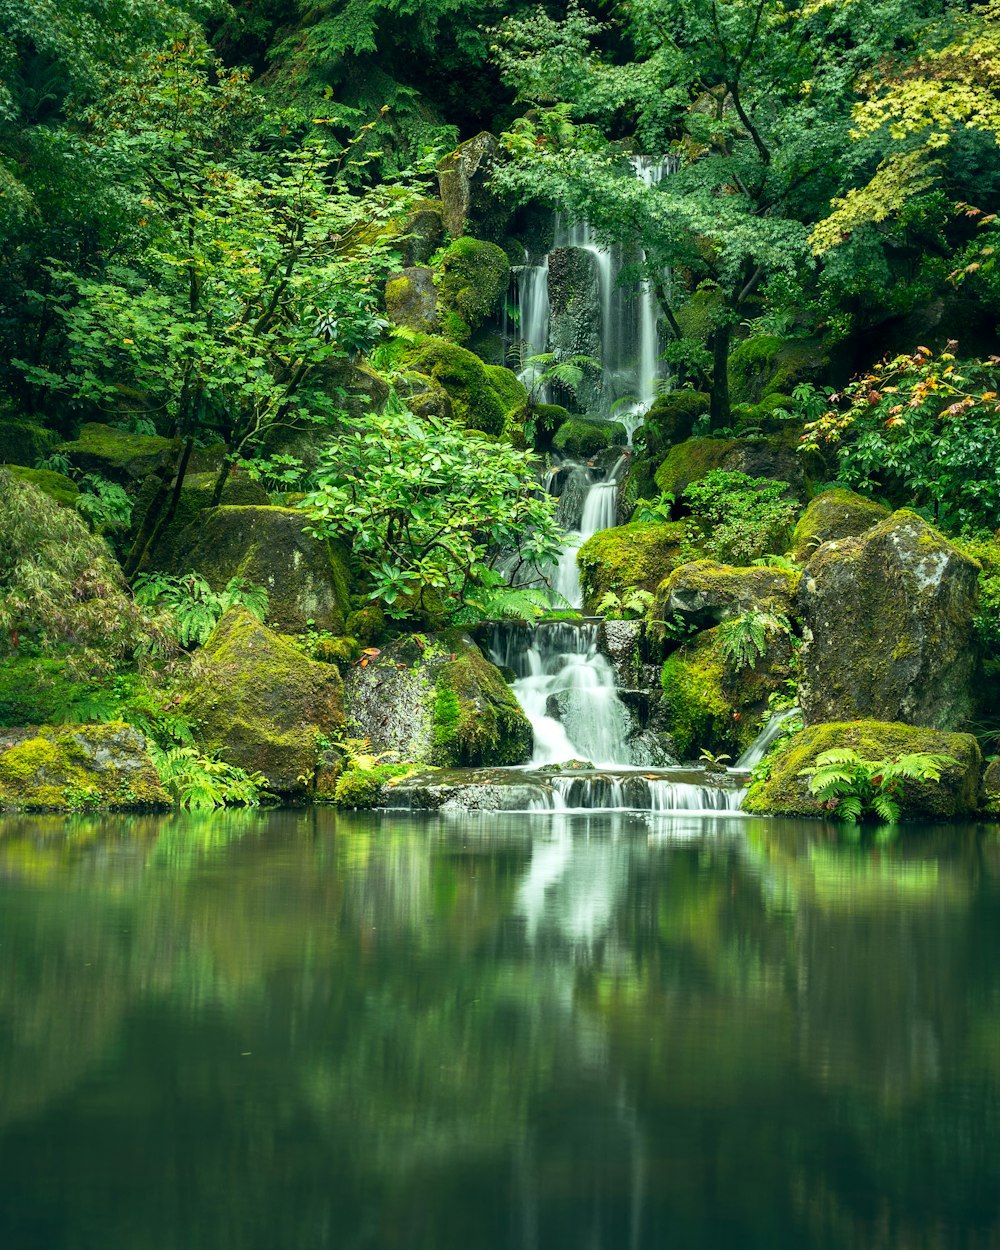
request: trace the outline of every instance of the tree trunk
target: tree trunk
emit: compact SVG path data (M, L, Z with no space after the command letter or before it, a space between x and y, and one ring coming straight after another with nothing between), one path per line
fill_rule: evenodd
M168 468L163 474L160 485L149 506L124 564L125 574L130 580L139 570L144 554L161 536L174 517L194 442L193 437L188 437L184 443L179 462L175 461L177 471L171 472Z
M712 430L728 425L730 421L730 402L728 372L728 361L732 332L731 326L728 322L717 327L713 335L713 377L711 395L710 422Z

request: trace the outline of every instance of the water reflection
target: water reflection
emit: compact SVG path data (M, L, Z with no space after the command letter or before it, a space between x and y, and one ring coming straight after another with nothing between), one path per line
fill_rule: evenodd
M449 1247L1000 1246L1000 839L989 830L941 829L877 850L842 847L825 827L686 815L380 817L313 812L165 818L16 818L0 824L0 1245L18 1247Z

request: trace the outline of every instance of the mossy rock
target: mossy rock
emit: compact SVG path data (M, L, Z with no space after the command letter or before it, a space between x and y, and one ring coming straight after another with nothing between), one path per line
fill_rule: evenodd
M943 769L940 783L905 783L902 804L903 816L945 819L967 816L977 811L982 760L978 744L972 735L915 727L901 723L862 720L849 722L827 722L815 724L794 735L780 752L770 757L770 777L751 786L743 808L752 814L801 817L829 816L828 810L809 793L807 779L798 774L814 765L818 755L833 749L850 749L866 760L874 761L919 752L950 756L959 762Z
M397 759L418 764L497 766L524 763L531 755L532 739L531 727L499 669L487 660L468 636L453 630L423 638L403 637L383 648L367 665L354 667L346 677L345 688L351 731L369 740L373 754L391 753Z
M190 472L186 474L179 496L172 521L160 534L155 543L148 545L140 564L141 569L157 568L170 569L182 558L190 538L188 531L211 506L217 479L217 472ZM221 506L268 506L269 495L260 484L251 480L245 473L227 476L221 498ZM159 477L151 477L140 486L132 516L132 533L136 533L162 487Z
M741 472L750 477L764 477L788 483L788 495L803 499L808 491L802 458L793 440L783 434L757 439L690 438L672 448L656 471L655 480L659 489L681 499L689 483L699 480L714 470Z
M806 567L799 590L799 610L804 624L800 694L806 723L864 719L913 724L948 730L958 728L972 714L975 665L974 620L977 602L979 565L914 513L903 509L860 535L824 544Z
M249 771L260 771L267 779L269 790L277 795L302 798L311 790L316 764L316 737L341 733L344 726L343 685L337 666L313 661L288 644L241 607L227 612L191 664L190 688L185 699L185 710L195 719L199 740L206 749L219 750L227 761Z
M405 327L421 333L435 333L439 331L438 294L434 279L434 271L426 266L414 266L393 274L386 280L385 299L387 316L396 325Z
M443 386L433 377L413 371L408 371L397 376L396 388L399 395L404 398L410 411L419 416L451 420L453 413L451 398Z
M511 208L493 193L491 185L492 166L498 149L498 140L488 132L481 132L460 145L439 163L437 172L445 227L453 238L469 235L499 243L505 235L512 213Z
M658 587L651 615L655 622L667 621L678 615L688 621L704 627L752 610L765 611L788 617L793 614L800 573L769 567L741 567L724 565L707 559L684 564L675 569ZM662 637L662 625L650 627L650 637Z
M456 342L465 342L498 307L510 281L510 264L505 252L496 244L469 237L461 237L454 240L445 251L435 280L440 308L439 319L445 336Z
M800 340L786 340L778 336L764 334L750 337L738 345L730 354L728 364L731 403L757 405L770 394L788 395L800 382L817 377L829 362L817 342Z
M755 740L768 709L769 696L782 690L792 675L792 644L786 633L769 635L764 653L752 665L738 666L723 649L718 628L703 631L666 658L661 672L662 701L656 722L673 737L679 756L691 760L702 750L738 757Z
M693 292L677 311L677 321L684 337L704 344L719 326L721 319L725 314L725 301L718 287L705 287Z
M597 533L582 545L577 556L584 593L585 611L593 612L606 593L613 592L621 596L628 590L640 588L653 593L666 576L687 556L682 555L688 531L684 522L662 524L652 523L635 523L607 529Z
M847 489L834 488L817 495L809 504L797 523L791 542L791 556L797 561L806 562L824 542L857 536L884 520L890 514L886 508Z
M44 459L60 440L59 435L43 426L26 418L0 415L0 462L11 465L33 467L39 460Z
M612 446L624 446L627 441L627 434L624 427L619 422L607 421L592 421L579 418L572 418L560 425L552 441L552 446L554 450L576 458L587 459Z
M471 352L442 338L426 336L409 346L403 358L406 367L434 379L450 396L453 418L467 428L498 436L503 433L507 415L507 409L488 372L488 367Z
M560 404L532 404L530 411L530 417L534 425L534 446L538 451L550 450L556 432L571 419L569 411Z
M363 645L367 646L379 639L385 630L385 619L383 610L377 606L371 606L353 611L348 615L346 626L348 634L358 639Z
M298 509L269 506L222 506L201 512L175 542L170 570L177 574L193 568L216 590L222 589L231 578L238 577L265 588L269 594L268 622L281 632L296 633L304 631L311 620L317 628L342 636L350 603L351 576L347 552L339 543L317 539L303 532L308 516Z
M163 789L142 735L130 725L118 721L97 725L47 726L0 731L0 810L145 810L171 807L170 795Z
M659 397L651 406L645 416L646 431L645 436L646 446L650 448L654 437L659 448L666 449L689 438L696 421L710 410L710 396L691 390L679 390Z
M75 441L59 444L57 450L68 457L74 467L84 473L95 473L127 487L134 485L168 463L172 453L172 441L158 436L133 434L102 423L86 423Z
M79 497L79 489L72 479L62 474L53 471L28 468L18 465L12 465L9 470L12 476L22 481L31 482L56 502L64 506L74 508Z
M993 815L1000 815L1000 757L990 761L984 772L982 782L979 807L984 814Z
M415 202L407 212L386 218L376 219L353 231L345 244L350 255L364 255L373 245L384 244L399 254L402 266L408 267L424 265L440 247L444 237L443 206L439 199L425 198Z

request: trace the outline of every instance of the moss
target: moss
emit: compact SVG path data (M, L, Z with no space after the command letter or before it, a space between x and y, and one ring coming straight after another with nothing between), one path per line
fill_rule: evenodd
M742 567L719 564L708 559L681 564L658 586L652 612L654 623L649 630L649 637L663 640L662 622L678 614L690 621L708 625L753 609L791 617L801 575L798 571L764 567Z
M465 645L438 669L435 678L433 710L433 762L442 765L480 765L503 766L523 763L530 755L532 739L531 729L514 695L496 667L484 658L476 647Z
M485 371L490 383L509 414L524 408L528 401L528 394L525 387L511 370L501 365L485 365Z
M0 459L3 463L28 467L33 466L47 455L60 440L58 434L26 418L7 416L0 416Z
M552 442L553 449L571 456L581 458L588 458L611 446L626 444L628 434L619 422L595 421L573 418L561 425Z
M459 237L445 249L436 278L440 304L442 309L441 320L446 336L457 342L464 342L496 308L509 283L510 266L506 253L498 245L467 237Z
M385 627L385 618L382 608L375 606L370 606L352 611L347 618L346 627L347 633L355 637L364 645L369 645L376 640L383 634Z
M677 320L684 337L704 344L719 325L720 316L724 313L724 300L718 287L705 287L694 291L677 312Z
M810 502L797 524L792 537L790 549L794 559L801 561L808 560L823 542L859 535L885 519L890 514L884 507L849 490L836 488L821 493Z
M376 806L380 795L382 780L375 769L365 769L353 768L342 773L336 783L334 794L334 802L338 807L367 810Z
M30 731L11 731L0 735L0 809L15 809L67 811L81 808L134 809L165 807L171 803L145 750L144 740L136 730L120 721L106 724L64 727L43 726Z
M203 746L223 751L226 759L250 771L263 772L273 792L301 796L309 788L315 766L314 744L318 733L330 734L344 727L342 682L336 666L311 661L240 607L227 612L192 665L192 684L186 699L186 711L195 719Z
M730 353L728 364L730 399L735 404L756 404L761 400L770 377L772 364L784 345L784 340L776 335L754 335L741 343Z
M652 593L677 564L690 557L683 554L688 531L686 523L634 523L601 531L581 546L577 558L582 577L586 610L593 611L606 592L612 591L620 595L629 589L642 588Z
M739 444L736 440L699 438L691 438L671 448L655 475L656 486L662 491L680 497L689 483L701 479L713 470L721 468L726 457L738 448Z
M743 810L760 815L826 816L826 809L808 793L807 780L798 774L813 765L820 754L831 749L849 749L872 761L920 751L950 756L960 762L943 770L941 783L906 783L902 807L905 816L926 816L942 818L970 814L977 809L981 756L975 738L968 734L946 732L889 722L862 720L850 722L829 722L813 725L793 736L782 751L769 759L770 776L751 785Z
M422 336L407 351L404 360L409 367L434 379L446 390L451 400L454 418L465 427L497 436L503 432L507 410L488 372L488 367L471 352L442 338Z
M132 434L101 423L84 424L76 441L60 444L58 450L69 457L75 466L85 472L94 472L125 485L138 481L166 463L171 453L171 440L157 436Z
M674 740L680 758L691 758L699 747L718 753L731 745L731 729L734 710L723 693L724 668L713 646L704 638L698 642L679 649L664 662L661 674L661 683L665 706L665 723Z
M313 650L313 658L320 662L325 663L335 664L342 668L358 659L361 654L361 647L358 639L352 636L347 635L338 637L322 637Z
M650 434L656 437L658 448L668 448L690 437L692 429L697 419L710 410L710 396L691 390L679 390L659 397L646 413L645 421L647 426L646 441L647 447L651 447Z
M28 468L15 465L10 468L11 475L19 480L31 482L56 502L67 507L74 507L79 495L79 490L75 482L70 478L54 471Z

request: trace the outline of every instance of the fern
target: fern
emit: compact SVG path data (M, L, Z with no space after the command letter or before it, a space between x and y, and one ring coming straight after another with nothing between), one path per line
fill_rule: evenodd
M201 754L195 746L180 746L164 750L152 743L149 747L151 757L164 787L172 794L179 806L189 810L208 810L231 805L258 807L265 792L266 778L258 772L251 773L228 763L211 754Z
M786 617L773 613L755 610L750 610L722 622L718 627L719 647L724 657L739 669L753 665L757 659L766 653L768 637L780 633L790 633L790 623Z
M649 592L641 588L633 588L620 595L613 591L608 591L596 605L596 613L614 619L638 619L645 616L654 601L654 596Z
M839 820L854 824L871 812L885 823L895 824L900 817L903 781L940 782L943 768L959 762L952 757L923 752L902 754L890 759L872 761L864 759L849 748L835 748L820 754L812 767L800 771L799 775L807 778L810 792L820 799Z
M794 573L801 571L801 566L787 556L774 554L769 554L752 560L750 564L754 567L768 567Z
M207 581L195 572L176 576L163 573L142 574L137 577L133 588L135 599L140 605L162 607L171 611L177 640L183 648L203 645L223 615L234 606L242 605L261 622L265 619L268 607L268 595L265 588L253 585L242 578L232 578L221 592L213 591Z

